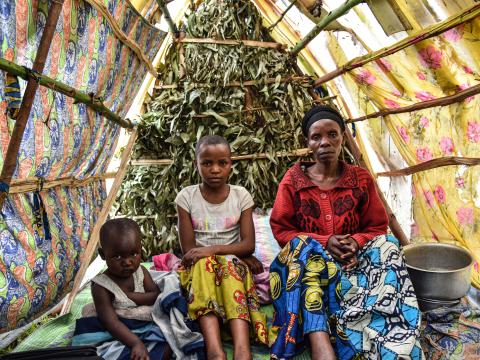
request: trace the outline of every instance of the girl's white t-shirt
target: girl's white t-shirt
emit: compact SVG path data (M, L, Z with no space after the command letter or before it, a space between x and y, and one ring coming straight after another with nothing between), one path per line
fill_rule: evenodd
M190 214L194 231L196 246L227 245L240 241L240 229L239 222L241 214L243 211L254 206L254 201L250 194L244 187L235 185L229 185L230 189L229 194L225 201L219 204L211 204L204 199L201 193L199 185L197 184L185 188L180 191L175 199L175 203Z

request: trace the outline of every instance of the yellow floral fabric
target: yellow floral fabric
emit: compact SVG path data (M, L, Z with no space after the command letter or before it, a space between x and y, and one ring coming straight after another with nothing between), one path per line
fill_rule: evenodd
M379 109L397 108L454 94L477 84L479 63L474 54L480 54L480 17L456 27L439 36L421 42L395 54L352 71L345 77L350 90L357 89L357 105L361 113L372 113L375 107ZM433 241L451 243L468 248L476 260L472 277L473 284L480 287L480 276L478 265L480 258L480 228L475 225L480 213L479 208L480 202L478 186L480 171L479 167L446 166L414 174L412 180L413 213L414 223L412 227L411 237L414 242ZM370 139L380 157L387 152L379 134L387 129L401 155L409 166L437 158L453 156L468 157L480 157L480 137L479 96L473 96L461 102L448 106L431 108L414 112L387 116L382 123L375 119L368 121ZM331 35L330 49L339 58L343 57L339 44L333 45L336 39Z
M236 319L243 319L251 323L251 332L254 336L255 341L268 345L268 334L266 320L266 316L260 312L260 304L251 273L247 265L234 255L221 256L215 255L198 261L189 269L179 270L182 288L186 291L189 317L195 320L201 316L212 312L225 323L229 320Z

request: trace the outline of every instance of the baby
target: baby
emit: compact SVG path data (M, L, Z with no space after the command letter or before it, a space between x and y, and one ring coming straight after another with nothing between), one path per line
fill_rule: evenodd
M100 241L101 247L98 251L102 259L106 261L107 269L104 273L97 276L92 280L92 293L97 315L101 323L112 336L131 349L130 359L143 360L150 359L148 351L144 343L117 315L119 309L129 309L144 306L153 306L159 294L159 290L148 271L141 264L141 234L139 226L135 221L125 218L117 218L106 222L100 229ZM160 351L165 359L168 352L164 348Z

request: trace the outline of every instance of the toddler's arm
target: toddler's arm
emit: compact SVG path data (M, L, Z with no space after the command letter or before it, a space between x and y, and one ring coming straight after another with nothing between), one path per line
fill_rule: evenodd
M101 323L111 334L115 338L125 345L131 348L131 359L140 360L148 360L149 358L148 351L140 338L130 331L128 327L120 321L112 305L113 295L107 290L101 286L94 283L92 286L92 295L97 313Z
M160 293L158 288L147 269L140 265L143 271L144 275L144 287L145 293L131 292L126 293L127 297L134 301L138 305L145 305L149 306L154 304L157 298Z

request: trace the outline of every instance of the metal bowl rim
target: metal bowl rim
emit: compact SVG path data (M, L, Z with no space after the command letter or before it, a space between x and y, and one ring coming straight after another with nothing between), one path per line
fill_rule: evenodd
M436 273L440 274L447 273L454 273L463 271L470 268L473 264L474 260L471 252L459 246L449 244L435 243L420 243L416 244L409 244L403 247L403 252L405 257L405 249L406 250L418 247L432 247L430 246L439 247L444 247L456 250L459 250L468 256L471 262L465 267L454 270L430 270L409 265L405 258L405 265L409 268L420 271L430 273Z

